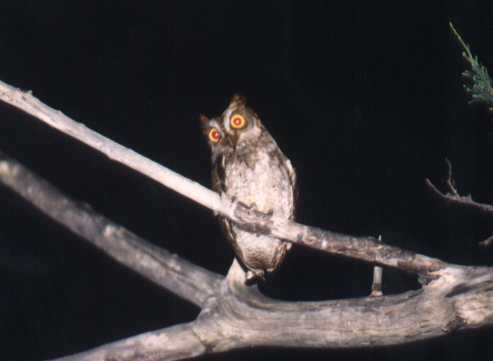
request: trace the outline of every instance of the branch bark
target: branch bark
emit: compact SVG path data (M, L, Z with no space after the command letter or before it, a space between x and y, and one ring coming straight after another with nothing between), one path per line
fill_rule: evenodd
M205 307L197 320L192 323L144 334L98 348L81 354L58 359L52 361L92 361L173 360L255 346L336 348L348 348L384 346L408 343L445 335L455 331L481 327L493 323L493 274L490 268L459 267L451 266L437 272L437 278L421 290L408 292L399 295L319 302L282 302L265 297L254 287L245 286L244 272L238 264L234 262L222 286L217 290L216 297Z

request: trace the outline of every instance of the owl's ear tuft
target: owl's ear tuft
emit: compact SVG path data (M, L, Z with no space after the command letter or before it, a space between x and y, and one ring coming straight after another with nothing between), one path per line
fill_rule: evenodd
M239 108L241 107L245 107L247 102L246 97L242 95L238 94L234 94L231 99L230 102L230 106L233 105Z
M209 118L203 114L200 114L199 117L200 122L202 126L203 127L208 126L209 122Z

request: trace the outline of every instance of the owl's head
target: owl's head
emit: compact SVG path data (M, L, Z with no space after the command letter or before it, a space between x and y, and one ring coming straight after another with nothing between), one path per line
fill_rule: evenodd
M234 147L245 145L256 142L256 141L262 134L263 127L258 116L251 108L247 107L245 97L238 95L234 95L231 100L227 108L222 115L222 125L224 130Z
M203 133L211 150L212 158L213 163L218 156L232 149L231 142L227 135L224 131L221 118L214 118L210 119L204 115L200 115L200 120L202 127Z

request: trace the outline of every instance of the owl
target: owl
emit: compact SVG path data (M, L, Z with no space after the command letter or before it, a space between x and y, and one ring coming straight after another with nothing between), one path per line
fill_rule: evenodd
M290 162L280 149L255 112L247 106L244 96L234 95L222 115L211 119L201 115L202 127L212 153L212 183L214 191L227 196L259 211L292 220L295 212L295 203L296 173ZM246 271L246 282L250 283L265 279L266 274L271 273L279 267L291 247L290 243L265 235L252 233L240 228L227 218L221 217L220 221L240 263Z

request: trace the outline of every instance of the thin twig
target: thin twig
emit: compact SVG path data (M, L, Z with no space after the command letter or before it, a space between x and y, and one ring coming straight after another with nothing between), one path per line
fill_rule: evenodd
M488 204L476 202L469 196L461 196L458 192L457 196L451 193L443 193L432 183L430 179L426 178L425 182L432 192L435 195L445 203L449 205L458 206L466 208L477 211L485 215L493 215L493 206Z
M374 266L373 269L373 274L371 290L370 297L380 297L383 295L382 288L383 268L379 266ZM382 242L382 238L380 234L378 237L378 242Z
M454 196L460 196L460 195L456 187L455 181L453 177L453 173L452 164L448 158L445 159L445 160L447 167L447 177L446 184L448 188L450 193Z
M445 204L456 207L460 207L470 209L478 212L483 215L493 216L493 205L475 202L470 195L462 197L456 187L456 183L453 177L452 166L451 162L447 159L445 159L447 167L447 175L446 186L449 192L444 193L437 188L428 178L425 179L425 183L436 197ZM479 245L486 248L490 246L493 242L493 236L491 236L480 242Z

